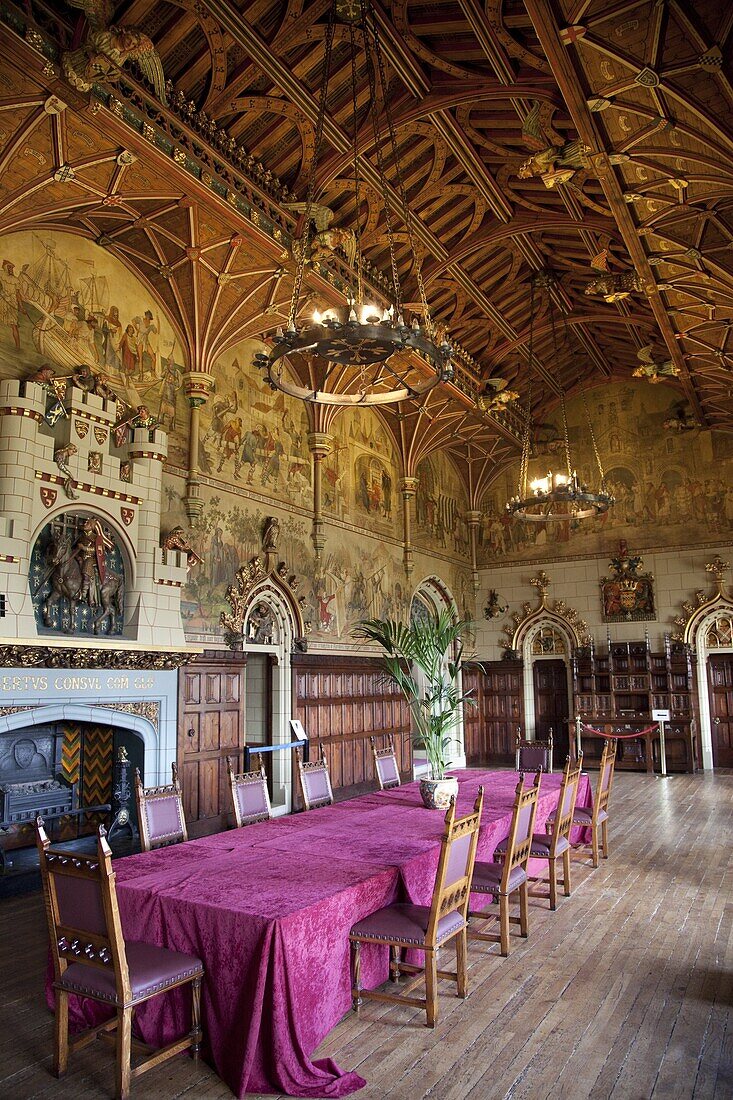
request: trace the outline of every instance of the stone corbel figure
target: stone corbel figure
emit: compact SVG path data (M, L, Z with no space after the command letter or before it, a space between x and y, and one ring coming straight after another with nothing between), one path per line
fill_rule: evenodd
M186 554L187 558L187 570L196 565L203 564L204 560L193 548L182 527L178 525L171 530L162 540L162 548L167 551L178 551Z
M278 546L280 531L280 525L279 520L275 517L270 516L266 518L263 531L263 535L262 546L265 557L265 569L270 573L274 567Z

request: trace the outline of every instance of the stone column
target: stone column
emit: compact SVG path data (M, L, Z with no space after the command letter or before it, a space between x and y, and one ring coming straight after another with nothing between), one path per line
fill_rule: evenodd
M313 432L308 434L307 441L312 458L313 480L313 512L312 539L315 555L315 575L320 572L322 560L322 554L325 544L325 538L322 508L322 461L330 453L332 445L332 438L324 432Z
M184 504L188 521L192 522L199 518L203 510L203 502L199 480L199 455L200 409L206 402L213 388L214 380L211 375L200 371L189 371L184 374L184 391L190 405L188 474Z
M480 587L479 574L477 566L477 537L482 513L477 510L469 510L466 515L469 532L471 561L472 579L474 593L477 595Z
M414 568L414 563L411 539L411 503L416 493L418 485L418 479L414 477L405 477L400 480L399 485L403 501L403 562L405 574L409 582Z

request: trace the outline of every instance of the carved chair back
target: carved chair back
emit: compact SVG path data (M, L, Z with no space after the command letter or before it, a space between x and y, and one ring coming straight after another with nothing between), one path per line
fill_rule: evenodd
M451 798L451 802L445 817L445 828L441 842L441 849L431 903L429 921L425 939L426 945L435 945L440 920L450 913L457 912L466 920L483 804L484 788L480 785L472 813L460 819L455 820L455 798Z
M39 817L36 821L36 836L51 949L56 981L60 979L71 963L113 971L117 995L122 1000L130 1000L130 980L115 889L115 874L112 869L111 852L106 840L106 829L100 824L98 831L96 856L52 848L45 832L43 820Z
M504 860L501 891L508 895L511 875L514 868L521 867L525 870L530 853L542 772L538 769L532 786L525 787L525 777L522 772L516 790L515 801Z
M547 740L532 740L522 739L518 730L515 746L515 769L519 772L525 771L532 772L540 769L547 773L551 773L553 769L553 732L551 728Z
M394 740L391 733L388 738L388 746L381 748L377 748L375 736L371 736L370 740L374 761L376 774L381 790L391 789L402 785L394 745Z
M566 759L559 796L557 809L552 820L550 850L551 859L555 857L558 843L561 838L568 838L571 830L582 770L583 754L581 750L574 765L569 755Z
M271 808L265 770L261 753L257 753L257 770L244 773L234 773L232 765L232 757L226 756L226 762L234 812L237 828L260 821L268 820L271 816Z
M303 761L300 747L295 749L296 755L297 770L304 806L306 810L327 806L333 804L333 795L328 768L322 745L320 751L320 759L307 762Z
M601 810L607 810L613 781L616 755L617 751L617 739L608 737L605 741L600 762L599 776L593 810L593 826L597 823L598 816Z
M182 800L182 795L176 763L172 762L172 784L145 788L138 768L135 772L135 791L142 850L146 851L188 840Z

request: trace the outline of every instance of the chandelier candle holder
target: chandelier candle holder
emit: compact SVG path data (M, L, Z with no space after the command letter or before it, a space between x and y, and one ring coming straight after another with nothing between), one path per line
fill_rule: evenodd
M599 489L595 490L582 483L572 463L564 393L561 389L561 403L565 465L565 472L548 471L546 475L529 481L529 464L532 452L532 383L534 363L534 313L535 293L538 288L549 292L549 310L553 344L553 362L559 362L552 290L558 281L552 271L543 270L536 273L531 281L528 357L528 393L519 480L517 492L506 504L506 510L514 517L538 523L586 519L605 513L614 502L614 497L606 491L604 473L584 393L583 400L588 430L599 474Z
M332 0L325 32L324 68L317 118L314 155L310 169L305 202L288 204L302 214L302 235L294 241L291 253L295 266L287 329L275 332L273 347L254 356L254 365L264 371L264 380L274 389L311 403L347 406L378 405L420 398L439 383L452 380L451 347L444 324L434 325L429 310L419 261L416 268L420 316L406 323L395 248L394 225L398 216L404 222L411 257L419 256L400 160L378 23L371 0ZM335 30L339 27L339 41L349 43L351 80L354 229L331 226L335 212L315 201L318 162L323 140ZM367 299L363 275L366 264L362 251L360 222L363 166L359 143L370 119L381 203L384 210L390 262L392 305L386 306ZM327 258L337 247L342 249L355 275L346 304L315 311L309 320L300 324L298 310L306 269ZM366 68L369 84L368 115L359 119L357 76L360 65ZM393 185L386 180L385 160L388 153L393 167ZM291 357L298 357L308 377L292 363ZM388 137L382 137L382 120L386 121Z

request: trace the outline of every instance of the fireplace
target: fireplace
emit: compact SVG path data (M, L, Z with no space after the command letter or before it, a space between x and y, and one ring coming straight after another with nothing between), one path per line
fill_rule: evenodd
M63 733L55 726L40 726L0 735L0 821L9 825L18 825L33 821L37 814L56 816L77 809L78 795L77 783L68 781L62 774L62 751Z

